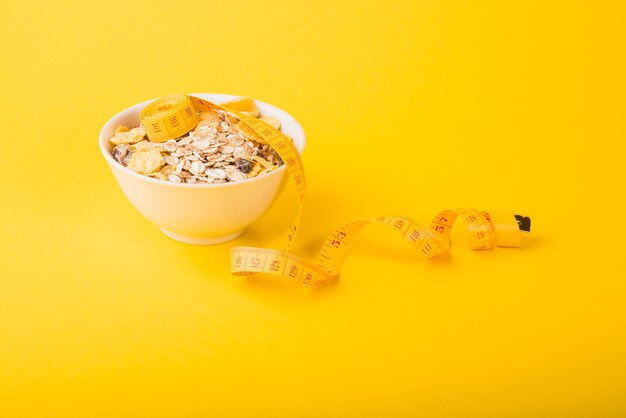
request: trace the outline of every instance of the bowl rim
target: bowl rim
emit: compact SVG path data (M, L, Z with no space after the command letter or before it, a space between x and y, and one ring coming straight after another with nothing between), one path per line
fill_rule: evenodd
M99 139L99 148L105 159L113 169L118 169L122 172L135 178L167 187L190 188L209 188L232 187L242 184L248 184L275 175L282 175L286 167L284 164L272 172L241 181L212 184L201 184L177 183L153 178L133 171L116 161L106 147L109 138L105 137L104 131L111 125L113 120L128 112L136 110L137 116L141 110L147 105L157 99L151 99L130 106L120 111L108 119L100 130ZM306 144L306 137L303 129L299 122L290 114L282 109L260 100L254 99L262 107L268 107L280 114L281 121L288 121L292 123L297 132L293 137L301 139L301 145L294 143L295 147L301 156ZM221 96L219 100L227 100L235 98L242 97L237 95L217 93L188 93L192 96L197 96L207 100L216 100L205 96Z

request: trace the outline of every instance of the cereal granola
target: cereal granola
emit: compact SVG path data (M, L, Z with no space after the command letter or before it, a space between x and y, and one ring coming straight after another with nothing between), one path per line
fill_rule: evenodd
M228 112L213 109L199 113L200 120L197 126L187 134L179 138L160 143L147 140L146 132L141 125L132 129L124 126L118 127L110 141L114 145L112 156L117 162L138 173L154 178L177 183L200 184L235 182L255 177L274 170L284 164L275 150L245 124ZM251 112L244 112L259 118L275 128L280 130L280 122L276 118L268 116L260 116L255 104Z

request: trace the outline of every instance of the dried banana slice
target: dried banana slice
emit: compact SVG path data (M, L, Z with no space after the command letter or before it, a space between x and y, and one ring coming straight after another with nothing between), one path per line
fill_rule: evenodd
M127 166L130 169L138 173L143 174L149 174L154 172L160 169L164 162L162 156L160 152L155 150L150 150L148 151L144 151L136 152L132 154Z
M119 128L116 131L115 136L110 139L110 142L116 145L124 143L129 144L136 143L144 139L146 132L143 127L132 128L130 131L124 131L122 130L118 132ZM122 128L126 127L121 127Z
M260 112L255 102L252 98L248 97L243 97L231 100L220 104L225 108L240 112L251 116L258 117Z

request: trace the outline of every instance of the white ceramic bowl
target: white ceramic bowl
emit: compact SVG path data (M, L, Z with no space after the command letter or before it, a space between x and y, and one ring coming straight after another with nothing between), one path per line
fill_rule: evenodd
M133 106L112 117L101 130L99 140L100 149L122 190L129 200L140 213L159 227L169 237L188 244L207 245L219 244L235 239L243 233L245 229L267 211L284 187L287 177L284 165L269 173L250 179L238 182L217 184L182 184L158 180L134 172L115 161L112 157L110 139L119 125L134 126L139 123L139 113L151 100ZM283 132L292 137L297 150L302 153L305 143L305 134L299 123L290 115L284 111L266 103L256 101L262 114L276 117L280 120ZM227 101L238 96L220 94L191 94L216 103Z

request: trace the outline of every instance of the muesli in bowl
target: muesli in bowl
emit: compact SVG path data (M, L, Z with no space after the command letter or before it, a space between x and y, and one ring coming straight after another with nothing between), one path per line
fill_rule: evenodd
M235 116L221 109L209 109L199 113L199 121L196 127L184 136L164 142L153 142L148 139L145 129L140 125L132 129L122 125L118 126L114 136L110 138L113 158L119 163L137 173L161 180L177 183L204 184L235 182L255 177L272 171L284 164L275 150ZM280 121L274 116L260 116L259 110L252 98L241 98L221 104L225 107L233 106L239 111L261 119L280 131Z

